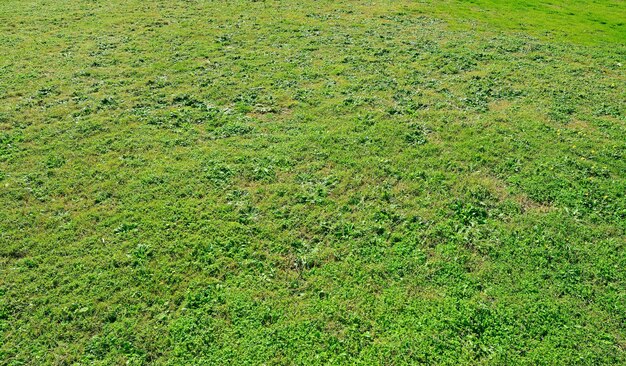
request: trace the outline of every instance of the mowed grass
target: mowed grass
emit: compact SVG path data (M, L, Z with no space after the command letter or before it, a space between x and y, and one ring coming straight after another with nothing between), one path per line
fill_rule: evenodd
M579 0L557 1L535 0L514 1L496 0L475 0L453 1L444 0L435 2L423 2L424 12L436 15L447 20L451 25L458 29L468 28L481 29L490 29L500 31L511 31L535 36L543 39L597 46L604 45L624 44L626 37L626 10L622 0Z
M565 6L535 1L504 2L330 1L4 1L0 3L0 363L8 365L128 365L505 364L625 364L626 360L626 50L623 22L626 6L620 1L570 2Z

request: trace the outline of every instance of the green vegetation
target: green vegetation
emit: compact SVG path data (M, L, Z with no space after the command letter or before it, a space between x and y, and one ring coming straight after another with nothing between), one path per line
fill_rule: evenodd
M427 10L421 10L426 14L435 14L440 17L444 18L457 28L484 28L489 27L498 30L516 31L539 37L596 46L603 45L624 44L626 36L626 12L624 3L620 0L584 0L550 1L527 0L522 1L486 0L467 0L465 1L439 1L428 4Z
M625 364L626 360L626 39L624 1L572 1L563 6L537 1L273 1L5 0L0 5L0 363L7 365L128 365L505 364Z

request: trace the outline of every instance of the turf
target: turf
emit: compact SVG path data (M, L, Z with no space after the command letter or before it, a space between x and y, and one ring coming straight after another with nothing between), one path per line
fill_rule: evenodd
M623 25L626 4L621 1L571 1L564 5L542 1L195 1L3 0L0 5L0 363L6 365L127 365L506 364L626 364L626 30Z

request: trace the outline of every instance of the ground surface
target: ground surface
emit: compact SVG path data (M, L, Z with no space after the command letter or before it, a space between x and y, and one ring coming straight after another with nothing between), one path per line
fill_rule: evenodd
M537 1L352 1L6 1L0 3L0 363L8 365L275 364L613 364L626 363L626 34L624 1L569 1L566 6Z

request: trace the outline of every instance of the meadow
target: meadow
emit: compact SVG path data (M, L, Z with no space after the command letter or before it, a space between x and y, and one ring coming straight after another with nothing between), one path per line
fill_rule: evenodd
M615 0L574 1L399 1L0 0L0 365L487 365L626 365L626 2Z

